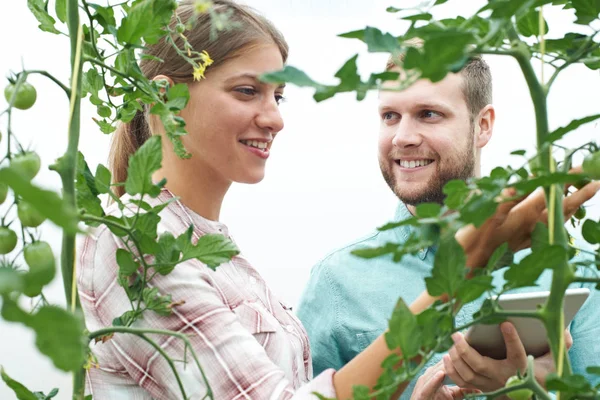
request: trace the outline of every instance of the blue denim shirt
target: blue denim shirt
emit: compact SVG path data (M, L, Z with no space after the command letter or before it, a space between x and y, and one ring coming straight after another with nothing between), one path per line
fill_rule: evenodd
M429 276L433 265L435 250L431 248L425 249L414 255L405 255L400 263L396 263L388 256L371 259L362 259L349 253L354 249L381 246L388 242L402 242L409 238L412 227L405 226L396 229L373 233L330 254L313 267L309 282L300 300L298 315L307 330L310 341L315 375L328 368L339 369L363 350L388 328L388 320L399 297L403 298L407 304L411 303L426 289L424 279ZM577 314L570 327L574 342L569 354L574 373L585 374L586 367L600 364L600 292L592 290L592 294ZM460 326L472 320L472 314L479 309L484 297L466 305L457 316L456 325ZM538 287L525 289L519 291L549 290L551 274L545 272L538 281ZM401 221L411 216L404 204L399 203L394 220ZM494 272L494 285L501 288L504 283L504 269ZM415 378L400 399L408 399L414 388ZM440 360L443 354L438 354L428 363L427 368ZM589 379L595 384L600 383L600 377L589 375ZM524 257L527 253L519 252L516 259ZM571 286L580 288L583 284L575 284Z

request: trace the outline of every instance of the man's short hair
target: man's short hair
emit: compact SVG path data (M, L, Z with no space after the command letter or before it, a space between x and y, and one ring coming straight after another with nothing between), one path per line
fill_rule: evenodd
M479 55L474 55L466 63L459 73L463 76L463 92L472 120L487 105L492 103L492 79L489 66L485 60ZM387 62L386 71L396 68L401 68L406 53L401 53L400 55L394 56L390 56ZM420 38L413 38L406 41L404 44L415 47L421 47L423 42Z

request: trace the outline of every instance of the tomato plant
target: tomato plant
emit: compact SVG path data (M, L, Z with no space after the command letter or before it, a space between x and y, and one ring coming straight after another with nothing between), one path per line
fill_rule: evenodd
M54 10L41 0L28 0L28 4L43 31L69 38L71 75L67 84L48 71L22 70L11 78L3 94L8 103L5 135L6 155L0 167L0 198L3 204L0 232L2 318L23 325L35 332L38 349L50 358L57 368L74 373L73 399L84 399L85 367L95 360L87 344L94 340L109 340L113 333L135 335L153 345L157 342L132 326L146 312L171 313L168 293L141 301L153 274L148 260L159 254L175 255L164 263L170 270L181 260L194 257L215 268L238 253L236 247L224 236L211 245L192 241L191 231L177 238L177 246L157 234L160 206L153 208L143 201L144 196L157 196L162 186L151 179L162 160L162 144L158 135L148 140L130 160L127 181L116 182L105 165L91 171L79 149L81 103L86 98L96 108L98 129L106 135L114 132L118 123L130 121L141 108L151 108L165 128L165 134L178 156L188 157L181 138L187 132L179 114L190 98L186 85L165 86L145 78L139 68L139 50L163 37L183 44L183 49L174 44L180 56L189 59L198 55L185 37L186 26L180 21L171 28L168 24L178 4L171 0L126 0L105 6L77 0L56 0ZM402 256L435 243L437 253L448 257L435 263L427 287L433 296L445 295L449 300L416 317L399 306L390 320L409 323L390 324L390 333L398 338L390 345L402 351L408 342L417 359L391 359L377 388L356 388L356 399L389 398L401 383L412 379L435 353L447 350L449 337L457 327L455 318L460 308L486 291L485 280L467 280L459 251L447 237L466 224L480 225L497 209L500 192L510 185L521 195L542 187L548 200L548 227L537 229L532 255L521 263L507 261L507 289L523 287L531 276L546 271L552 275L551 300L533 315L545 325L557 373L546 390L532 381L533 371L529 370L525 381L514 379L503 390L522 383L528 387L510 393L514 400L529 398L532 390L538 399L549 400L548 389L569 397L598 398L598 389L570 368L563 338L562 307L565 288L574 283L600 283L599 278L580 275L578 267L596 270L600 259L595 246L593 260L578 264L567 255L568 239L562 224L563 185L570 182L557 167L572 162L556 142L580 126L600 119L600 114L580 118L552 131L549 127L547 97L560 73L572 65L599 70L598 3L581 0L544 1L492 0L471 16L435 20L433 10L447 1L428 1L414 9L388 8L387 12L397 14L409 27L399 36L369 26L340 36L365 43L369 51L405 56L401 66L408 72L400 84L404 88L422 78L440 82L447 73L459 71L470 57L487 54L513 58L521 69L531 96L536 119L536 152L527 156L520 150L523 168L497 167L490 176L446 185L446 200L411 220L385 226L389 230L405 222L417 232L408 245L389 243L385 248L369 249L369 257L391 256L401 262ZM117 254L122 287L132 306L110 326L89 333L79 318L74 242L82 224L91 227L105 226L122 240L123 248ZM31 182L39 172L43 162L35 152L24 150L11 124L12 110L32 108L38 95L28 79L32 74L52 81L69 110L68 143L64 154L48 166L62 179L61 193L46 190ZM364 78L354 55L336 73L337 84L318 83L298 68L290 66L262 77L267 81L314 88L314 99L321 102L339 93L356 92L357 101L365 98L367 91L379 89L384 82L399 79L397 72L377 71ZM23 307L22 296L43 296L43 291L56 275L55 256L47 243L39 239L39 225L47 218L63 231L60 259L67 308L44 304L31 310ZM547 40L542 9L551 5L584 28ZM600 180L600 152L586 156L577 187L582 187L586 177ZM600 243L600 222L586 219L582 225L583 236L593 247ZM474 316L477 321L508 316L490 302ZM108 196L122 209L134 213L106 216L100 196ZM2 379L23 398L36 398L32 392L2 372ZM174 331L163 333L184 342L186 350L194 354L187 336ZM124 186L133 199L121 200L110 189ZM541 63L552 72L545 82L534 69ZM216 32L226 28L226 15L216 17ZM172 368L183 398L188 398L176 368ZM423 39L421 48L409 45L413 38ZM28 269L20 271L21 253ZM549 263L543 254L557 255ZM576 216L585 220L584 208ZM482 395L495 398L497 392Z
M532 390L525 388L524 389L520 389L509 392L507 395L510 399L515 400L529 400L533 394ZM523 379L517 376L511 376L507 381L505 385L506 388L509 388L513 386L519 385L525 382Z

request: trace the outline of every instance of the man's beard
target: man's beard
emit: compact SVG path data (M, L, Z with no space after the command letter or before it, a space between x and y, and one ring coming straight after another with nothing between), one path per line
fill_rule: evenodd
M443 188L450 180L466 180L474 176L475 164L475 160L473 136L474 131L471 129L471 133L465 151L458 154L456 158L446 162L451 164L442 171L439 159L436 162L436 169L435 173L426 184L425 188L419 192L415 192L408 190L404 190L396 184L395 177L391 169L389 170L380 160L380 166L384 179L390 188L401 201L406 204L415 206L419 204L428 202L442 204L446 196L443 192ZM388 157L387 162L392 157ZM404 185L410 185L409 182Z

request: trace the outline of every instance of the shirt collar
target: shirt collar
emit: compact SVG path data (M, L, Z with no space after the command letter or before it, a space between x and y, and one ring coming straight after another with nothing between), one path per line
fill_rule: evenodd
M395 213L394 220L395 222L399 222L407 219L413 217L407 207L403 202L399 202ZM412 226L404 225L394 229L393 230L397 240L403 242L407 240L414 229ZM422 260L424 260L428 252L432 248L428 247L420 250L416 255Z

